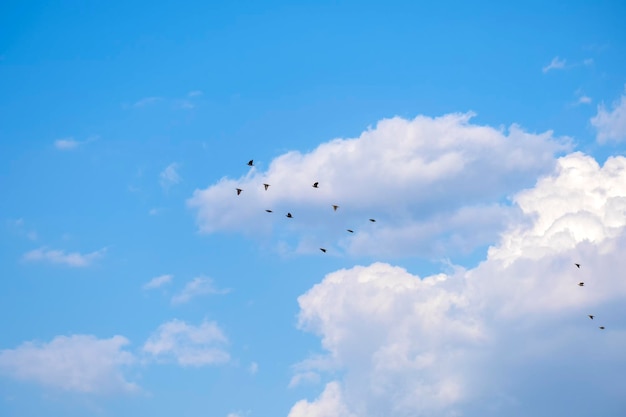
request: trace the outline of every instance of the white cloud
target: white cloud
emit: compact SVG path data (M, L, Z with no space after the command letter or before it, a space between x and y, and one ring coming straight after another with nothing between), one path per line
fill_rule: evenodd
M547 73L551 70L558 69L564 69L566 64L566 60L564 59L562 60L557 56L552 59L552 60L548 65L542 68L543 73Z
M54 142L54 145L57 149L62 150L69 150L74 149L82 143L71 138L65 138L63 139L59 139Z
M100 339L90 335L73 335L71 336L58 336L48 343L26 342L14 349L7 349L0 351L0 372L19 380L36 383L41 385L66 391L71 391L85 393L106 393L120 391L132 392L138 390L138 386L126 380L122 373L122 368L133 363L134 359L133 355L122 348L129 343L127 339L121 336L115 336L109 339Z
M145 107L163 101L163 98L159 97L156 97L152 96L154 97L149 97L143 98L139 100L133 104L133 107L138 108Z
M626 141L626 91L613 105L611 110L607 110L603 103L599 105L598 104L597 115L591 118L590 122L597 130L597 134L596 138L598 142L602 144L610 141L614 141L618 142L622 141Z
M209 278L201 277L197 277L187 283L180 293L172 297L172 304L180 304L185 303L195 297L203 295L214 294L224 294L230 292L227 288L222 290L215 288L213 281Z
M179 165L175 163L172 163L166 167L160 174L160 183L163 188L166 189L181 182L181 178L177 171Z
M155 289L167 284L171 282L173 275L168 274L155 277L145 284L143 285L143 289L146 290Z
M623 349L626 344L625 316L626 286L622 273L626 266L626 157L610 157L601 168L592 157L577 152L559 159L555 171L513 198L524 216L514 220L502 234L498 244L491 247L486 260L471 270L458 267L452 272L422 278L385 262L332 272L297 300L300 306L299 327L319 335L327 359L314 358L305 369L325 373L330 365L336 380L328 384L320 397L312 401L302 400L294 405L288 417L315 417L352 414L361 417L392 415L396 417L420 416L585 415L590 408L597 414L612 415L625 404L626 388L621 382L626 366ZM546 408L546 391L552 404ZM586 314L596 315L592 322Z
M158 360L174 360L182 366L203 366L224 363L230 361L230 355L223 348L229 341L216 323L205 321L198 326L189 325L183 321L174 319L161 325L144 344L143 351Z
M593 101L592 100L589 96L583 95L581 95L578 99L578 104L589 104Z
M256 362L252 362L249 367L248 370L250 373L250 374L254 375L258 372L258 368L259 368L257 363Z
M247 175L237 180L225 178L208 188L195 191L187 205L197 210L197 222L201 232L209 233L224 230L234 230L256 236L278 228L278 235L296 237L298 251L319 251L320 246L328 247L332 253L371 254L390 256L419 255L440 256L450 250L465 251L492 242L509 218L516 215L502 200L522 188L532 185L537 176L549 172L555 164L555 154L570 149L568 138L554 138L552 132L531 134L514 125L505 131L469 123L473 113L451 114L436 118L420 116L410 121L397 117L380 121L377 126L352 139L334 139L305 154L293 151L276 157L265 172L252 168ZM285 213L293 212L293 219L286 220ZM341 207L334 213L331 204L337 204ZM235 188L244 189L240 196L236 195ZM318 189L311 187L316 180L320 184ZM368 218L375 218L377 223L369 223ZM355 234L347 234L346 229L353 229ZM271 185L266 192L264 182Z
M44 247L30 251L23 255L22 260L31 262L40 261L45 261L58 264L63 264L72 267L85 267L91 265L96 260L102 257L106 251L106 248L86 254L82 254L78 252L65 253L66 251L49 249Z

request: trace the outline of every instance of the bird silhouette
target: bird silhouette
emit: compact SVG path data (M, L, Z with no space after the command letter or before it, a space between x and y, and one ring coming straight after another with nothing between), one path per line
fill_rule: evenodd
M271 184L265 184L267 183L263 184L265 189L266 191L270 185Z
M580 269L580 264L576 263L575 262L575 266Z
M332 206L335 212L336 211L338 211L336 210L340 207L337 205L332 205Z
M579 284L578 282L578 286L582 287L583 285L584 287L584 282L580 282Z
M371 222L376 222L376 220L371 218L368 220Z
M318 188L318 184L320 183L316 182L311 186L314 188Z
M293 218L292 214L289 212L288 212L286 216L286 217L291 218Z
M246 164L249 166L254 166L253 160L252 159Z
M606 328L603 326L599 326L599 329L603 330Z
M240 195L243 190L238 188L236 189L237 195Z
M593 315L588 315L589 318L593 320L595 316Z
M320 248L321 251L325 253L326 253L326 249L324 248Z
M272 210L266 209L265 211L269 213L272 213Z
M354 233L354 231L350 229L347 229L348 232L353 233Z

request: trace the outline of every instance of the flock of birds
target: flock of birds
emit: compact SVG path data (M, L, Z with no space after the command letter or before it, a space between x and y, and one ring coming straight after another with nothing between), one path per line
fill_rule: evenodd
M594 320L595 316L596 315L590 314L587 316L592 320ZM583 287L584 285L584 281L583 283L582 281L578 283L578 286ZM580 264L578 263L573 264L579 269L580 269ZM604 330L605 328L605 326L599 326L599 329Z
M263 183L264 189L266 192L271 185L267 183ZM336 204L332 204L333 211L337 211L340 206ZM313 188L319 188L319 182L315 181L312 185ZM239 195L244 191L240 188L236 188L236 194ZM254 160L250 160L247 164L248 166L253 167L254 165ZM285 217L292 219L293 217L292 213L288 212ZM326 248L321 247L318 249L324 253L328 252ZM374 223L377 221L373 218L369 218L370 222ZM273 213L273 210L269 209L264 210L269 213ZM345 230L350 233L354 233L354 230L350 229Z
M239 195L242 193L243 189L239 188L236 188L236 194ZM313 188L319 188L319 182L314 182L312 185ZM338 211L339 205L333 204L332 207L334 211ZM254 160L251 160L246 164L251 167L254 166ZM265 190L267 191L270 186L267 182L263 184ZM592 320L595 320L595 315L589 313L588 317ZM293 218L292 212L288 212L286 215L287 218ZM319 249L324 253L328 252L326 248L320 247ZM579 282L577 286L584 287L584 282ZM264 210L270 214L274 211L270 209ZM354 230L350 229L345 229L350 233L354 233ZM599 330L604 330L606 326L599 326ZM376 220L370 217L369 222L376 222ZM578 263L573 264L579 269L581 265Z

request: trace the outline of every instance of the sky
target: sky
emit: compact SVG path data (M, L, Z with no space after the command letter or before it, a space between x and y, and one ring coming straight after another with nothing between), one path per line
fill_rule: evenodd
M314 2L113 2L3 2L0 6L0 322L0 416L34 416L371 417L586 416L623 417L626 413L626 94L626 5L619 1L525 2L318 1Z

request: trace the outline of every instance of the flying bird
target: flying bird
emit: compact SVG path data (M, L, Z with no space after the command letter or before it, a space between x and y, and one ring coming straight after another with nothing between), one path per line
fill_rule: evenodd
M588 315L589 318L593 320L594 319L594 315Z
M289 212L288 212L286 216L286 217L291 218L293 218L292 214Z
M336 210L340 207L337 205L332 205L332 206L335 212L336 211L338 211Z
M350 229L347 229L348 232L353 233L354 233L354 231Z
M254 166L253 160L252 159L246 164L249 166Z
M603 330L606 328L603 326L599 326L599 329Z
M267 190L270 185L271 184L265 184L267 183L263 184L264 185L264 189Z
M580 282L579 284L578 282L578 286L582 287L583 285L584 287L584 282Z
M266 209L265 211L269 213L272 213L272 210Z
M580 269L580 264L576 263L575 262L575 266Z
M240 195L243 190L238 188L235 190L237 191L237 195Z
M311 186L314 188L318 188L318 184L320 183L316 182Z
M371 218L368 220L371 222L376 222L376 220Z
M325 253L326 253L326 249L324 248L320 248L321 251Z

